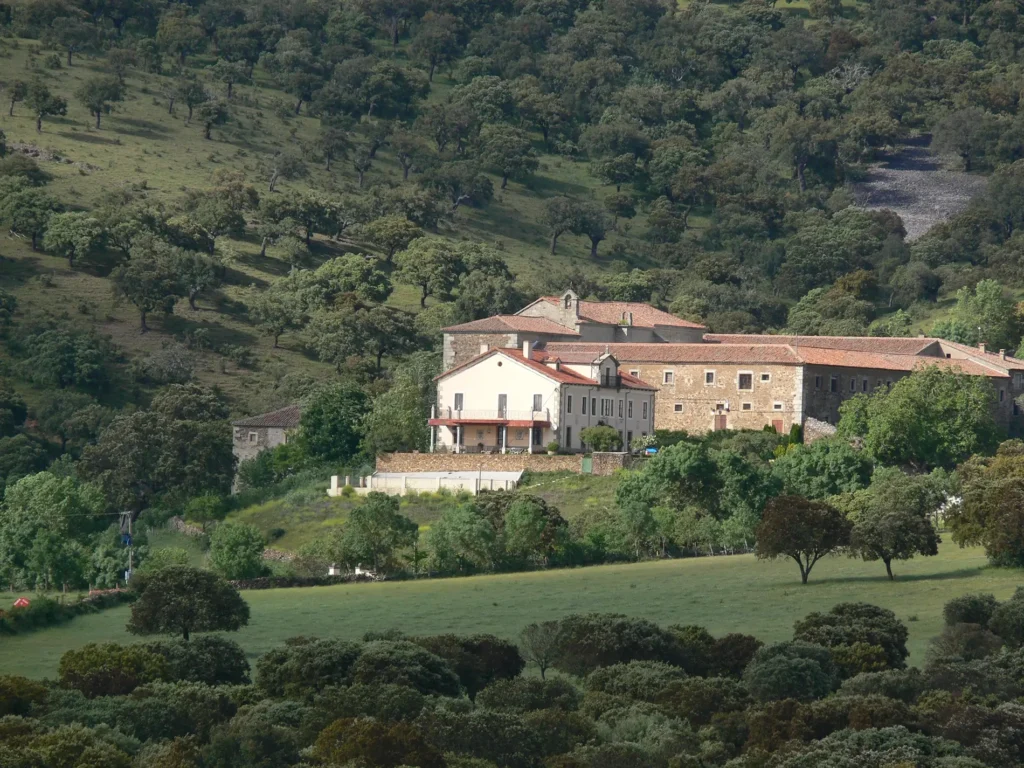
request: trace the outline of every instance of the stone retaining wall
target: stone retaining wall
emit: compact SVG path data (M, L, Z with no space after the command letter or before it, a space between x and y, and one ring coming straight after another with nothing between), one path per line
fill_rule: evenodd
M378 455L376 462L377 472L409 473L417 472L452 471L513 471L528 470L536 472L553 472L560 471L581 472L581 455L517 454L492 454L404 453Z
M631 454L624 452L594 452L592 455L592 474L604 476L613 474L620 469L625 469L630 467L632 458Z

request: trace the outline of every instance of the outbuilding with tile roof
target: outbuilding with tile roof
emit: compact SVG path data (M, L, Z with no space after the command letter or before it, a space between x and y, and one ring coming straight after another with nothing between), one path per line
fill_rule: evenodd
M289 434L299 427L301 416L301 407L297 405L290 405L283 408L233 421L233 452L239 463L253 458L263 451L276 447L287 442Z

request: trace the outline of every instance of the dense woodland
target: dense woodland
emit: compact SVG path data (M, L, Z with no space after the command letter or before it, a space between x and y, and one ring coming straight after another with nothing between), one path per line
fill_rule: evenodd
M119 5L24 2L3 6L1 47L8 134L0 161L0 215L11 232L1 266L0 480L5 491L3 579L44 588L115 585L126 567L126 520L135 521L138 564L146 555L144 529L178 513L205 528L242 506L367 463L381 450L423 449L441 326L518 308L537 293L572 286L586 297L648 301L722 331L902 334L931 323L938 298L947 310L929 331L957 340L1013 350L1021 337L1015 227L1023 199L1016 14L997 4L811 3L808 9L763 4L669 6L661 2L417 2L413 0L166 4L130 1ZM752 548L769 501L797 498L857 516L846 495L874 488L873 469L948 473L973 456L990 456L1001 438L985 414L991 393L983 383L929 372L846 408L842 437L863 439L863 452L841 440L806 449L794 436L738 437L731 447L688 440L628 479L611 516L568 526L557 510L531 503L496 512L452 500L422 552L410 521L383 502L363 511L364 536L353 523L303 556L312 572L331 562L373 562L380 570L450 573ZM987 190L964 212L911 244L897 215L855 208L847 183L903 141L923 135L963 169L992 175ZM240 468L231 458L228 416L299 400L306 406L298 439ZM225 575L252 575L266 532L229 524L211 534L211 550L250 553L247 567L218 566ZM903 506L916 529L927 506L975 476L940 474ZM1001 520L997 509L961 531L964 542L984 542ZM59 292L67 285L105 289L110 309ZM52 143L103 153L105 168L48 150ZM160 145L162 124L172 125L184 149ZM115 163L142 148L133 171ZM236 469L243 494L227 497ZM390 550L375 549L383 530Z
M251 662L229 636L195 632L238 629L249 621L249 607L232 587L205 572L175 566L138 583L128 628L132 633L166 637L132 645L87 645L62 656L57 680L41 682L13 676L0 677L0 756L9 768L129 768L283 768L289 766L460 768L893 768L1012 768L1024 761L1024 717L1018 699L1024 691L1024 592L1000 604L991 594L966 595L945 604L945 629L933 640L926 665L907 668L907 627L893 612L863 603L843 603L796 621L791 640L766 646L750 633L715 637L697 625L659 626L647 620L612 614L585 614L525 626L516 643L489 634L410 636L396 630L368 634L361 642L299 637Z
M119 586L133 554L131 632L171 637L130 646L88 646L65 655L56 682L0 677L0 764L23 768L232 768L295 766L545 768L1011 768L1024 762L1024 597L954 599L924 667L907 670L907 628L891 611L852 603L798 621L792 641L763 647L757 639L602 614L527 626L516 644L494 637L368 635L362 643L300 637L254 662L223 635L248 623L247 603L225 580L262 576L268 533L230 518L239 508L308 487L321 498L328 473L357 470L381 450L422 448L442 326L516 309L537 295L571 286L587 298L647 301L718 330L894 335L928 331L954 340L1016 350L1024 325L1016 304L1024 181L1020 12L1005 1L671 4L650 0L395 0L154 2L41 0L0 5L0 77L6 115L0 145L0 330L0 580L14 587L50 591ZM901 560L937 554L939 522L956 544L981 544L995 566L1023 565L1024 445L995 429L988 381L929 369L845 405L837 438L804 446L798 433L658 434L659 456L620 478L613 508L579 517L526 492L440 499L440 515L423 534L398 499L373 495L284 569L291 578L359 564L387 576L453 575L738 551L794 561L793 589L815 579L815 563L832 554L866 559L899 584ZM923 137L959 169L990 176L987 190L962 213L911 243L894 213L856 208L849 185L895 146ZM302 400L302 428L289 444L236 468L228 418ZM192 569L186 550L149 547L146 537L176 513L204 529L205 569ZM54 604L6 611L2 630L46 619Z

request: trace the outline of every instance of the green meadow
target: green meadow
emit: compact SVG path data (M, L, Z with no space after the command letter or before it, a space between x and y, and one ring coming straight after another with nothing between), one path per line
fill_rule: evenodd
M981 548L960 549L947 541L936 556L897 564L895 582L887 581L882 565L841 558L824 559L814 568L809 585L802 586L793 562L759 562L751 555L660 561L565 570L448 579L245 592L252 611L251 624L235 636L252 659L290 637L299 635L359 638L366 632L396 628L411 634L488 632L515 639L524 625L577 612L615 612L647 618L661 624L700 624L716 635L732 632L752 633L768 643L789 638L794 621L812 611L824 611L842 601L865 601L891 609L910 629L911 665L925 662L929 640L941 630L943 604L954 596L987 591L1005 600L1024 579L1021 570L989 568ZM123 629L130 610L124 607L77 619L62 627L0 639L0 674L16 673L36 677L54 676L62 653L89 643L139 641Z

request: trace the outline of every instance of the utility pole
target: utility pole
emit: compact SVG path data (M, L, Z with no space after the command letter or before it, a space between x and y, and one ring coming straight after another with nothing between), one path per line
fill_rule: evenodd
M125 581L127 586L133 572L134 549L133 534L133 523L131 511L121 512L120 527L121 529L122 543L128 547L128 568L125 573Z

